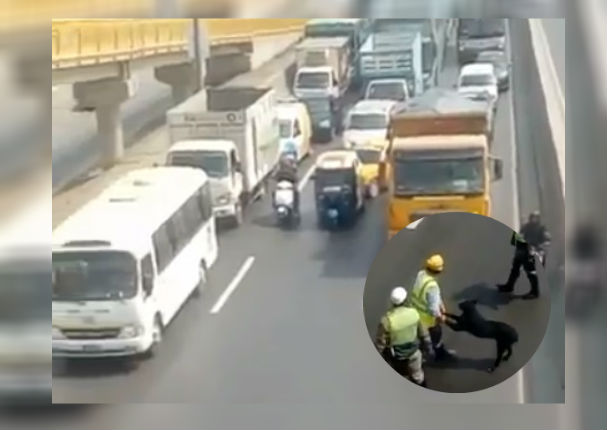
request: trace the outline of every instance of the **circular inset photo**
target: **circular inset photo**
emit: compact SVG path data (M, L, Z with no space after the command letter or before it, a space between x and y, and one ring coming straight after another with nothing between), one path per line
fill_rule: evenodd
M526 226L523 234L518 234L507 226L489 217L467 213L453 212L429 216L394 236L379 252L369 270L365 285L363 303L366 326L380 356L396 371L395 375L435 391L454 393L472 392L492 387L511 377L527 363L540 345L547 327L550 311L549 291L543 269L549 249L549 238L540 224Z

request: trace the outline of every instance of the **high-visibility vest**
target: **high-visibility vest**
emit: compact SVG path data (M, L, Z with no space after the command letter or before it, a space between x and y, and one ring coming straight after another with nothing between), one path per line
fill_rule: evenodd
M526 244L527 242L524 237L520 234L516 232L513 232L512 235L511 240L511 244L514 245Z
M431 288L439 288L438 284L434 277L430 275L424 270L419 272L409 298L409 303L414 309L418 311L422 325L427 328L432 327L436 325L436 317L431 313L428 301L426 297Z
M417 330L420 317L417 311L412 308L404 306L399 306L392 309L385 314L384 327L388 332L390 337L390 347L393 347L401 345L411 344L417 341Z

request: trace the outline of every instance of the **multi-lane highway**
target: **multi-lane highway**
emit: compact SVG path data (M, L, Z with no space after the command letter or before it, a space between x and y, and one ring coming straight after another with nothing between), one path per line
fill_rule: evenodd
M125 408L94 407L62 425L83 428L107 427L186 428L196 426L215 428L242 427L396 427L404 424L428 429L455 418L453 406L441 406L441 414L432 413L430 403L487 403L486 410L493 410L492 402L516 403L522 400L543 402L562 399L562 321L558 296L560 254L556 251L548 264L547 283L556 299L544 345L523 372L488 390L465 395L438 394L412 386L393 373L375 352L363 316L363 289L367 272L385 237L383 197L370 202L366 212L352 230L334 234L316 229L312 186L304 181L302 195L303 222L296 231L282 231L274 225L270 203L266 200L254 204L241 228L220 233L220 257L211 274L211 280L202 297L189 302L167 332L158 356L135 367L105 361L63 368L56 362L53 384L54 402L107 403L184 403L192 406L142 405ZM499 102L494 152L505 160L505 178L493 187L494 219L517 228L519 216L539 206L555 236L555 247L559 246L563 219L562 200L554 199L559 180L532 55L526 22L516 21L511 24L514 86ZM494 410L496 420L509 418L512 409L501 407ZM452 62L447 68L443 82L454 81L455 69ZM507 275L507 263L499 259L495 270ZM556 427L558 416L547 416L543 422ZM300 169L307 173L313 160L307 160ZM486 419L487 429L495 421Z

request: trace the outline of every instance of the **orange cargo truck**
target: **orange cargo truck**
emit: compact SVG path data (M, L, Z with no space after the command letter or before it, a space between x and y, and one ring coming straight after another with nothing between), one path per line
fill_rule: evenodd
M503 162L489 153L493 133L493 120L490 107L484 102L469 100L453 91L434 89L397 107L391 117L388 133L389 148L387 161L389 165L387 183L389 191L387 213L390 238L411 223L425 216L445 212L467 212L491 216L491 182L502 179Z

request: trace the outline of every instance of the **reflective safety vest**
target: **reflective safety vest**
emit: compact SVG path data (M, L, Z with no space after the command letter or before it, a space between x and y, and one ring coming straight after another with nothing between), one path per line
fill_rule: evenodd
M433 276L429 275L425 270L419 272L409 298L409 303L414 309L418 311L422 324L426 329L436 325L436 317L431 313L428 301L426 297L431 288L439 288L438 284Z
M527 242L524 237L520 234L516 232L513 232L512 235L511 240L511 244L514 245L519 245L526 244Z
M418 337L417 330L420 317L418 313L415 309L404 306L399 306L392 309L385 314L384 327L390 335L390 347L400 346L404 346L408 344L415 344L415 348Z

